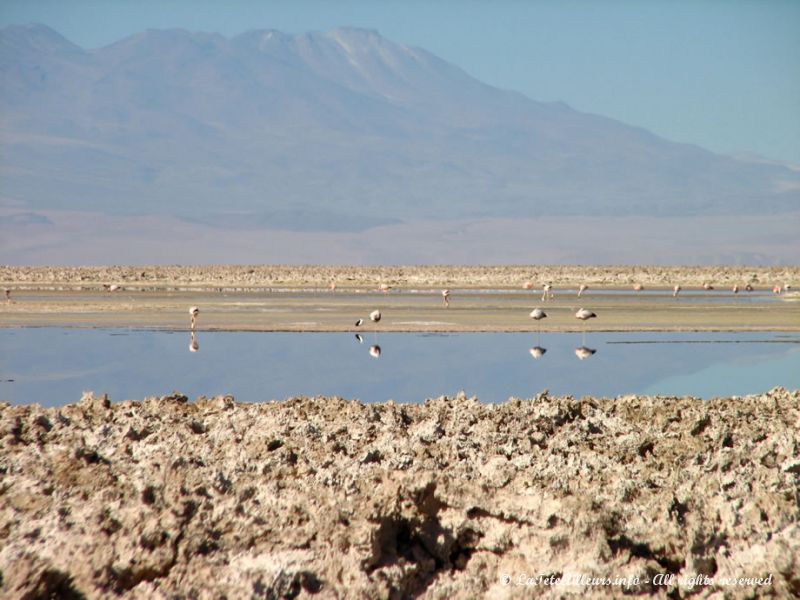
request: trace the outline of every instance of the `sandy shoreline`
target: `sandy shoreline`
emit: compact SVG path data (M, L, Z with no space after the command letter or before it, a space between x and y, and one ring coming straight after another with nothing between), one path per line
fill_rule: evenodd
M8 597L97 597L152 598L186 597L443 598L560 597L589 591L592 597L619 597L623 592L662 597L786 597L800 593L800 513L798 509L800 393L777 389L762 395L702 401L690 398L624 397L612 399L538 397L489 406L464 397L434 399L422 405L366 404L334 398L298 398L278 403L240 405L227 396L190 402L179 396L115 403L91 396L62 408L0 405L0 510L2 594ZM525 583L569 574L640 582L624 586L531 587ZM688 587L687 580L700 574L715 583ZM755 578L746 584L724 584L740 577ZM679 577L670 585L659 585L669 574Z
M243 331L340 332L353 330L355 319L363 318L378 307L384 316L379 325L365 328L399 332L662 331L800 331L800 297L796 291L776 296L772 294L772 280L798 288L800 269L661 268L521 267L132 267L66 269L5 267L0 273L12 300L0 303L0 327L50 326L77 327L114 327L180 330L188 327L188 307L199 306L198 331ZM582 324L572 316L580 306L596 311L598 318ZM754 281L754 291L735 294L726 287L732 282ZM527 316L535 306L545 306L549 318L536 324ZM541 302L541 281L553 281L554 298ZM451 291L449 309L443 307L441 290L446 287ZM672 283L682 281L682 295L672 299ZM645 293L635 293L630 282L644 283ZM581 299L576 298L579 283L590 286ZM715 290L703 291L702 282L713 282ZM386 294L378 290L381 283L390 287ZM119 286L113 293L106 292L104 286ZM528 281L533 289L522 289Z

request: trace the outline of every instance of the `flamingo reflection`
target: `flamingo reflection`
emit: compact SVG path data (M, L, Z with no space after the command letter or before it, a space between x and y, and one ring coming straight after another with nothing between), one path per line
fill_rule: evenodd
M596 349L592 349L585 346L582 346L575 349L575 354L581 361L595 354L597 351Z
M536 346L529 349L529 352L533 358L538 360L540 358L547 352L546 348L540 346Z
M193 353L198 351L199 349L199 344L197 341L194 331L190 331L190 338L189 351Z
M372 345L369 349L369 355L375 358L379 358L381 354L381 348L380 346L376 344L377 345Z

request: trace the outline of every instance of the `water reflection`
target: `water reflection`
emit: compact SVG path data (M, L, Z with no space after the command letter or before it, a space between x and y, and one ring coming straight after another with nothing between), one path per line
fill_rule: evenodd
M537 346L529 349L529 352L534 359L539 359L547 352L546 348L537 345Z
M546 387L555 395L613 396L632 393L712 396L763 392L775 386L800 389L800 335L765 332L735 333L591 333L591 344L581 343L581 334L542 333L542 341L523 333L424 334L380 333L381 345L369 334L314 334L189 331L189 352L184 331L88 330L52 328L0 329L0 401L57 405L77 400L85 389L107 394L115 400L136 399L178 391L190 397L232 394L242 401L265 401L299 395L344 397L372 401L415 402L464 389L486 402L504 401L511 396L529 399ZM204 338L203 353L199 352L199 334ZM576 370L573 357L585 362ZM386 343L392 348L388 355L381 351Z
M197 352L199 349L199 344L197 341L194 331L191 331L190 336L189 352Z
M355 338L359 344L363 344L363 337L359 334L355 334Z

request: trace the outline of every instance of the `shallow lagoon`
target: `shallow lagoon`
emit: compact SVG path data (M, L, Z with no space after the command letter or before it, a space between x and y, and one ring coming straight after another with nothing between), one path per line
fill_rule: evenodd
M78 400L84 390L108 394L113 400L136 399L178 391L189 396L231 394L241 401L256 402L302 395L335 395L372 402L389 400L414 402L462 390L487 402L500 402L512 397L529 398L547 388L552 395L616 396L625 394L721 396L763 392L775 386L800 389L800 335L770 332L736 333L492 333L449 334L364 333L360 343L353 333L276 333L198 332L192 352L189 332L112 329L24 328L0 330L0 400L16 403L39 403L46 406L61 405ZM597 351L581 361L575 353L580 346ZM529 351L537 346L547 351L536 360ZM374 357L375 346L380 346L380 357Z

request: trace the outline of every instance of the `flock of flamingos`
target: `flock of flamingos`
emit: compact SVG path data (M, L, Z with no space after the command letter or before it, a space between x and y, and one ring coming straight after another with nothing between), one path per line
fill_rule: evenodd
M192 305L189 309L190 317L190 343L189 348L191 352L198 352L199 346L195 334L196 321L199 314L199 308ZM598 351L586 346L584 333L584 343L574 350L576 355L581 361L593 355ZM595 312L581 307L574 313L575 318L584 322L598 316ZM542 286L542 302L553 299L554 295L552 284L547 283ZM538 322L547 317L546 312L541 308L537 307L530 312L529 317ZM534 359L539 359L547 352L546 348L537 345L528 350ZM450 289L443 289L441 293L444 308L449 308L450 302ZM772 290L774 294L786 293L791 288L789 284L782 285L775 285ZM369 354L375 358L379 358L381 354L381 346L374 344L369 347ZM381 312L376 309L369 314L369 320L374 323L378 323L382 317ZM393 287L385 283L381 283L378 287L378 291L388 293ZM577 297L581 298L583 294L589 287L582 283L578 288ZM674 285L672 296L677 298L682 289L681 285ZM707 292L715 289L712 284L705 282L701 286ZM640 292L644 290L643 284L636 283L633 287L633 291ZM365 323L364 318L360 318L355 321L354 326L359 327ZM532 282L526 282L522 288L528 290L534 289ZM744 290L750 292L754 290L753 286L749 283L744 286ZM331 282L329 288L332 293L336 291L336 282ZM738 285L734 285L731 290L734 294L738 294L740 290ZM118 290L118 286L105 286L109 292ZM356 332L355 337L359 343L363 343L363 337ZM9 291L6 289L6 297L9 298Z

